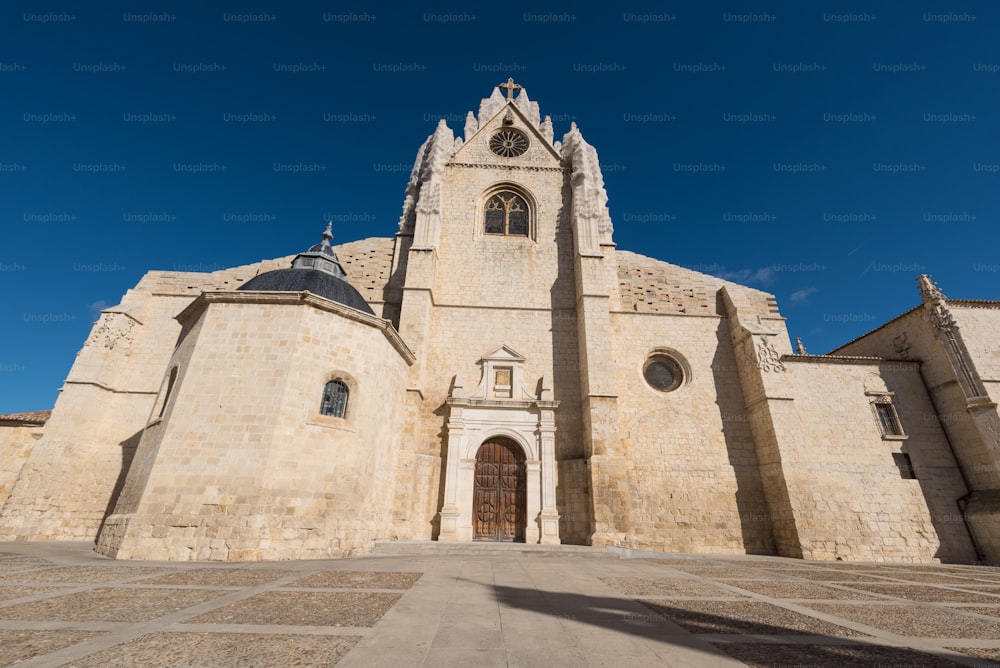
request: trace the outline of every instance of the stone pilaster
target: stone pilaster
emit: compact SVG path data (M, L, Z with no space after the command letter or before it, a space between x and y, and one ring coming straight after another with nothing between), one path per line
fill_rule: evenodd
M780 426L794 423L793 393L780 382L786 369L781 359L781 353L790 351L787 335L765 325L766 321L757 313L744 289L734 286L725 286L721 290L729 323L738 374L744 397L746 411L757 452L758 463L768 505L773 535L779 555L802 558L802 544L793 509L794 505L787 483L783 467Z
M963 512L982 552L990 563L1000 563L1000 416L983 383L964 339L961 329L948 304L947 299L928 274L918 276L922 300L934 331L935 337L944 351L957 383L964 395L966 416L974 429L965 431L974 438L965 440L955 451L972 489L970 494L963 499Z

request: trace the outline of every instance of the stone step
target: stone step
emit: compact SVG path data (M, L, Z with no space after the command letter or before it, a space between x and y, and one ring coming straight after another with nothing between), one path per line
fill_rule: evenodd
M557 556L564 557L573 556L618 559L619 555L603 548L573 545L545 545L503 542L478 541L474 542L404 541L376 541L372 554L374 556L422 555L445 555L454 556L458 555L479 556Z

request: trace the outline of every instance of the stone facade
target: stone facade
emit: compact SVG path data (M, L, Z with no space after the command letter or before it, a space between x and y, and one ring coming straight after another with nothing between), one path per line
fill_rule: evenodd
M1000 302L947 300L927 277L921 277L922 305L829 355L794 354L774 296L615 247L598 155L574 125L560 141L524 91L506 99L498 88L468 118L460 138L443 121L417 152L395 238L361 240L328 249L372 313L311 292L240 289L250 278L289 266L291 256L207 274L151 271L94 325L45 427L0 426L1 539L96 540L99 552L120 558L242 560L308 558L366 553L376 540L471 540L500 521L512 524L527 542L614 545L669 552L776 554L810 559L1000 562L1000 426L995 405L1000 388ZM348 406L343 416L321 414L321 396L330 381L344 383ZM514 449L512 461L492 464L479 456L497 438Z

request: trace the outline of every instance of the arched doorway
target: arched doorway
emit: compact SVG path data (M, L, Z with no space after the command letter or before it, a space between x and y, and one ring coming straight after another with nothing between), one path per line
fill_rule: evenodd
M472 518L473 518L473 540L509 541L524 542L526 521L526 470L524 453L514 441L506 438L493 438L483 443L477 452L475 466Z

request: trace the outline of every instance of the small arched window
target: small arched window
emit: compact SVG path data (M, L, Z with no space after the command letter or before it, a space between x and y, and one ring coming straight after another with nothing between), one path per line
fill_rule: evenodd
M485 206L485 214L484 233L489 234L515 236L528 236L530 213L529 206L523 197L512 191L502 191L495 194L488 199Z
M320 412L323 415L341 418L345 417L349 391L347 387L342 381L334 380L326 384L324 390L321 403Z

